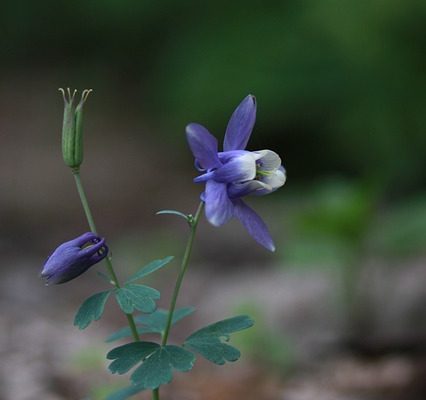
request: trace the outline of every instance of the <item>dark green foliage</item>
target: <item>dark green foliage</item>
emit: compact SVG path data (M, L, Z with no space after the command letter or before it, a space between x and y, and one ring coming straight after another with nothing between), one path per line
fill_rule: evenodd
M84 329L93 321L100 319L103 312L107 300L111 292L112 291L105 291L93 295L86 299L80 307L75 317L74 322L74 326L76 326L80 329Z
M143 312L150 313L154 311L156 307L155 300L160 298L160 294L157 290L150 287L144 285L134 284L127 284L123 287L115 290L116 299L121 309L127 314L132 313L135 309L139 310Z
M172 379L172 373L174 368L180 371L187 371L191 370L194 364L195 360L194 354L178 346L170 345L162 346L158 345L157 349L150 354L148 359L147 357L142 365L135 370L131 377L132 383L139 384L147 388L154 389L163 384L169 383Z
M183 345L197 352L204 357L215 364L222 365L227 361L230 362L238 360L240 353L237 349L223 342L229 340L231 333L243 330L250 327L255 323L248 316L242 315L214 323L195 332L188 337Z
M145 266L128 279L126 283L130 283L140 279L152 273L165 266L171 261L172 261L174 257L173 256L169 256L162 259L154 260Z
M150 342L134 342L114 349L107 354L107 358L114 361L110 364L109 368L112 373L117 373L121 374L125 373L140 362L143 363L134 372L131 377L133 383L145 388L153 389L171 381L173 369L181 371L189 371L193 366L196 357L190 352L180 347L172 345L168 345L162 346L158 344Z
M110 365L109 368L112 373L124 374L141 361L146 357L154 352L159 346L158 344L151 342L134 342L112 349L107 355L107 359L114 360Z
M166 326L168 311L162 309L158 309L151 314L136 316L135 321L138 325L137 329L139 334L154 333L162 334L164 331ZM172 324L174 324L194 312L194 308L190 307L186 307L175 310L173 317ZM115 341L132 335L130 328L126 327L114 333L108 337L106 341L109 342Z

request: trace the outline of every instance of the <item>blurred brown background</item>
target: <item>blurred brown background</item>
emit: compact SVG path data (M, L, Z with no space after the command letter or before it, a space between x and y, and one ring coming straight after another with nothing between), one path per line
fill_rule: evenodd
M249 92L258 98L258 118L248 149L271 148L282 156L289 177L285 187L273 195L249 201L269 224L278 248L273 256L257 246L236 221L216 230L203 220L180 305L195 305L198 312L177 326L172 338L177 342L201 325L241 312L252 314L257 326L235 337L244 357L237 364L219 367L199 361L191 374L179 374L164 391L165 400L216 399L311 400L424 399L426 320L426 156L425 114L426 104L426 3L414 0L334 1L169 1L20 1L3 3L0 18L0 176L1 329L0 400L103 399L127 380L107 375L105 353L112 345L102 342L110 332L126 324L111 301L105 317L82 333L72 326L73 313L85 297L105 286L96 274L97 267L71 283L48 288L37 278L46 257L58 244L88 230L71 175L61 160L60 139L63 106L58 87L94 88L85 108L85 159L81 172L100 232L107 237L121 278L154 258L182 254L187 226L175 217L154 216L159 209L170 208L193 213L202 188L191 182L196 173L184 136L184 126L193 120L204 124L221 142L230 113ZM164 293L160 305L166 307L178 265L177 261L149 282Z

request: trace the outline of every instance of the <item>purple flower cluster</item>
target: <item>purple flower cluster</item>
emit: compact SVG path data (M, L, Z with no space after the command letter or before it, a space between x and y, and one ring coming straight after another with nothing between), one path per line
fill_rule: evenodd
M276 153L270 150L250 151L245 150L256 119L256 101L254 96L248 95L239 105L231 116L226 129L223 147L223 151L219 153L217 139L202 125L195 123L190 123L186 128L187 139L191 150L195 158L195 166L202 174L193 180L197 183L205 183L205 190L200 197L205 203L205 210L208 221L215 226L221 226L234 217L240 220L251 236L259 243L271 251L276 249L267 227L259 215L243 201L242 197L249 195L265 195L271 193L285 184L286 174L280 158Z
M46 280L46 284L57 284L64 283L73 279L80 275L107 256L108 252L108 248L104 240L92 232L88 232L70 241L61 244L48 258L41 273L41 277Z

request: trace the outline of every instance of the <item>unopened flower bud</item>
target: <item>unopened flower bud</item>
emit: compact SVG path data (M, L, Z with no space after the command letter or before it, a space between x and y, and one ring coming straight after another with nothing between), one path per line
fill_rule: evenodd
M92 232L88 232L72 240L62 244L50 255L45 264L41 273L41 277L46 280L46 284L60 284L71 280L82 274L92 266L100 261L108 255L108 248L104 240Z
M59 89L63 95L64 103L64 113L62 133L62 151L65 164L74 170L78 170L83 160L83 106L88 96L92 90L83 90L80 101L76 106L74 103L77 92L75 89L72 93L69 87L66 91L63 89Z

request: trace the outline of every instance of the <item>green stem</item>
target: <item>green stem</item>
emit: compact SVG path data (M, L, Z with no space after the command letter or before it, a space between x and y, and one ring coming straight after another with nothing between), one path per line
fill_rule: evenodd
M173 314L176 306L177 299L184 276L188 266L194 240L199 220L204 204L204 202L200 202L198 208L194 217L190 222L190 229L191 227L190 235L188 239L179 274L177 278L170 305L169 310L168 317L165 330L163 336L162 343L163 347L167 342L173 318Z
M175 285L170 304L166 327L162 336L162 346L166 345L169 335L172 324L173 319L173 315L175 310L177 300L184 276L188 267L192 249L195 236L200 216L204 206L204 202L200 202L198 208L194 217L189 220L190 228L190 234L187 243L182 261L181 266ZM152 400L160 400L159 388L152 390Z
M155 389L152 392L152 400L160 400L159 392L159 388Z
M78 192L85 214L88 223L91 231L97 235L97 230L89 204L87 198L80 176L79 169L73 170L73 174ZM112 263L111 257L109 254L105 259L106 266L111 279L111 281L116 288L120 288L120 284L117 276L114 270ZM133 337L135 341L140 341L139 335L137 331L136 325L132 314L126 314L129 326Z

